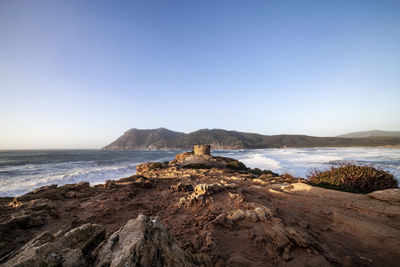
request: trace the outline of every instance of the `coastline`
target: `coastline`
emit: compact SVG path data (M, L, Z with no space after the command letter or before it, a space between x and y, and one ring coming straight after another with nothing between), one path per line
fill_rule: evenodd
M236 164L236 160L210 157L204 159L194 158L187 152L167 164L149 163L138 165L136 175L92 186L85 182L60 186L44 186L24 195L13 201L9 198L0 198L0 230L7 246L0 245L0 264L8 262L18 262L28 257L29 250L20 248L27 242L36 236L47 231L53 235L53 241L41 241L60 246L66 246L60 240L82 229L104 229L100 238L94 240L96 249L82 250L86 264L93 267L97 261L113 260L114 251L105 258L103 244L110 242L118 231L149 218L165 226L165 236L175 236L169 240L188 254L183 258L188 261L201 261L203 266L238 265L256 266L260 264L302 266L331 266L351 262L356 265L373 266L380 265L395 266L400 255L400 240L386 237L400 235L400 203L394 198L376 200L370 195L353 194L320 188L306 184L303 180L267 172L260 175L251 172L228 169L224 164ZM165 241L151 243L151 247L159 247L163 252L154 257L170 257L168 250L162 247ZM145 232L136 232L150 234L160 229L150 224ZM205 169L195 168L195 164L211 164ZM69 251L69 247L57 247L62 251ZM368 247L359 245L368 239ZM152 240L145 236L140 240ZM370 231L378 227L380 231Z
M0 195L7 196L18 196L41 186L53 184L69 184L84 181L94 184L104 183L107 179L117 179L134 174L136 165L148 161L160 161L171 160L175 154L183 151L171 151L167 150L159 151L142 150L128 151L71 150L47 150L31 151L13 151L0 154ZM310 169L326 169L332 164L343 162L351 162L363 165L373 164L377 167L393 173L399 180L400 170L395 166L400 166L400 160L397 149L379 148L293 148L285 149L261 149L239 150L212 150L217 155L231 157L241 160L247 165L253 168L269 169L279 173L288 173L300 177L306 177Z

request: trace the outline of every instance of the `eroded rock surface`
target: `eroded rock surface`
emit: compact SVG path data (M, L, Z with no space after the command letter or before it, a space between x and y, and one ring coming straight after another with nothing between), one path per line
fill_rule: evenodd
M400 189L398 188L394 189L389 189L376 191L368 194L368 196L372 197L372 198L384 201L400 203Z
M210 266L207 256L200 256L196 257L182 250L173 236L169 234L167 230L161 223L159 217L153 217L149 218L141 214L135 219L129 220L126 225L111 235L108 239L100 248L95 266L186 266Z
M200 169L213 168L223 168L242 169L246 168L244 164L234 159L216 156L212 156L209 152L210 148L206 146L200 146L196 147L194 152L186 152L176 155L175 159L169 162L169 166L172 166L180 168L196 168Z
M9 260L1 265L7 267L16 266L84 266L89 264L92 260L90 254L104 238L105 234L105 230L102 226L94 224L86 224L68 231L64 234L60 233L56 235L46 232L43 233L29 242L20 249L8 256Z
M162 224L158 217L147 217L143 214L139 214L138 218L129 220L126 225L110 235L105 241L105 229L103 226L94 224L85 224L68 231L62 230L55 234L44 232L29 242L19 249L9 254L2 265L7 267L26 266L140 266L211 266L208 256L199 254L194 255L181 249L174 236L170 234Z

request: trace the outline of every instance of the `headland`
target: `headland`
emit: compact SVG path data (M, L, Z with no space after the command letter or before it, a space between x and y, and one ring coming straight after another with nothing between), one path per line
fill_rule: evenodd
M330 190L309 185L306 180L288 175L279 175L267 170L251 169L235 159L211 156L208 146L198 146L193 151L179 154L171 162L151 162L138 165L136 175L116 180L109 180L104 184L92 186L85 182L61 186L53 185L39 188L16 199L0 197L0 265L5 266L49 265L66 266L396 266L400 257L400 189L390 189L363 195Z

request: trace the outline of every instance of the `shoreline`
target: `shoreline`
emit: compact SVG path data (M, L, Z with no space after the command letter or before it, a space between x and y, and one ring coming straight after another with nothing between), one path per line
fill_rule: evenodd
M13 169L12 171L25 171L23 178L28 180L15 187L20 180L13 172L9 172L9 178L7 178L8 173L2 172L0 179L9 179L1 187L2 191L12 191L1 195L11 197L18 196L43 185L49 184L67 184L85 181L95 184L103 183L106 179L117 179L134 174L135 166L146 161L146 155L156 161L164 161L166 157L171 159L174 154L182 151L172 151L168 150L158 151L141 150L112 152L95 150L74 150L65 150L69 158L64 162L52 161L54 150L50 151L46 157L46 150L40 150L39 153L45 153L40 161L27 168L28 164L7 166ZM280 173L286 172L299 177L306 177L310 169L316 168L321 170L328 168L333 161L351 161L355 159L362 164L372 164L377 167L393 173L398 180L400 180L400 173L395 167L399 163L393 150L385 148L349 148L324 147L303 150L295 148L279 149L281 148L267 149L229 150L213 150L216 154L240 159L253 168L270 169ZM15 157L3 159L20 162L19 153L24 161L30 160L23 152L14 151ZM58 173L46 172L46 166L41 163L51 164L47 167L58 168ZM63 150L57 150L58 157L64 157ZM383 160L390 163L378 165ZM371 153L371 157L367 155L369 150ZM72 162L71 168L67 167ZM77 166L74 161L79 162ZM10 190L8 185L14 189ZM380 156L377 159L377 152Z
M62 240L84 229L92 245L90 249L79 251L84 258L70 258L84 261L87 266L96 266L96 262L113 261L113 255L119 255L121 249L135 244L114 245L110 255L104 258L104 244L115 242L112 236L119 235L121 240L125 240L123 228L139 236L145 233L139 240L153 240L151 244L139 246L157 248L160 253L150 257L171 257L170 251L162 246L167 242L150 236L163 228L162 236L171 237L168 242L185 253L184 260L204 266L238 265L255 266L268 264L272 266L290 265L295 266L330 266L341 265L349 261L356 265L371 266L395 266L400 255L400 240L386 237L400 235L400 192L393 196L387 194L363 195L325 189L309 185L303 180L266 171L261 174L256 174L250 171L238 171L226 166L239 166L237 160L220 157L196 157L187 152L177 155L175 159L167 163L145 163L137 166L137 173L132 176L92 186L84 182L59 186L43 186L16 199L0 197L0 233L8 246L0 245L0 264L20 263L29 258L35 262L43 259L39 254L33 258L30 247L22 247L36 236L51 235L51 239L40 241L49 249L56 247L58 251L70 251L70 246ZM146 231L129 227L152 221L164 226L144 225ZM101 236L92 240L97 234L96 229L101 229ZM368 247L359 246L368 239ZM66 256L61 254L57 261L62 261ZM206 169L197 167L206 164ZM139 250L142 256L147 253Z

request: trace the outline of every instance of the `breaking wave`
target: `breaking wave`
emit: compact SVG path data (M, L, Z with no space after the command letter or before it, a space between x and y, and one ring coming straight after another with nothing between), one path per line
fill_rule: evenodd
M272 159L265 156L262 154L259 153L255 154L251 154L247 157L240 158L240 159L247 167L256 168L267 169L275 171L279 170L282 168L280 164L281 163L276 160Z
M120 166L105 167L89 168L91 167L72 169L68 172L51 172L47 174L40 174L28 176L23 176L18 178L0 179L0 196L16 196L33 190L39 187L52 184L64 185L65 184L77 183L83 181L89 182L92 185L99 184L111 179L117 179L131 175L135 173L136 164L132 164L134 165Z

